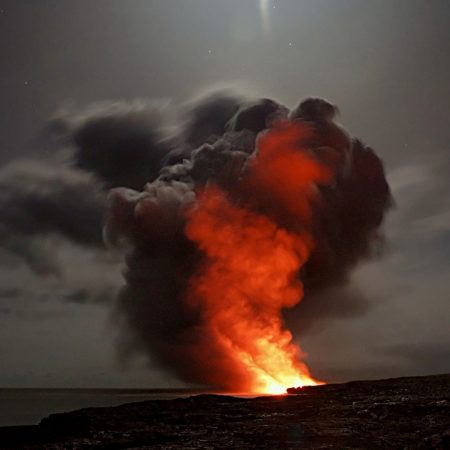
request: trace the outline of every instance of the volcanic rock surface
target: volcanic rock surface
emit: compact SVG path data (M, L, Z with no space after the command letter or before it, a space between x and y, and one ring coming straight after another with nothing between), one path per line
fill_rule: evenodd
M0 448L20 449L168 449L373 449L450 449L450 375L435 376L402 378L376 381L363 381L303 388L295 395L242 398L218 395L205 395L166 401L156 400L105 408L89 408L67 413L50 415L35 426L9 427L0 428Z

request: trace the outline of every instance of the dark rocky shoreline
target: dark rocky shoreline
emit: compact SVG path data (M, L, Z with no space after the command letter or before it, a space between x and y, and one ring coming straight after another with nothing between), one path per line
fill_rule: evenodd
M250 399L216 395L205 395L173 400L155 400L104 408L89 408L67 413L49 415L37 426L0 427L0 447L6 449L69 449L73 450L160 449L359 449L450 449L450 375L402 378L374 381L357 381L348 383L304 388L297 395L261 397Z

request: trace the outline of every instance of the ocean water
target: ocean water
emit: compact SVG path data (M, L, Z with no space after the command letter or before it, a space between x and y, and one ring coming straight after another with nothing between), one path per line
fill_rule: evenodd
M126 403L150 400L165 400L196 395L204 392L185 389L162 390L158 389L0 389L0 426L31 425L39 423L41 419L53 413L64 412L90 407L97 407L114 406Z

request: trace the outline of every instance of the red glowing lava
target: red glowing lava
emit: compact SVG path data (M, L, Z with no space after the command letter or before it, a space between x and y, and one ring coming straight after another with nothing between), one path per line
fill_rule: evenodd
M301 122L283 123L263 135L258 142L258 151L248 166L239 185L244 194L240 203L232 202L227 194L217 186L211 185L197 193L198 201L189 211L185 231L189 239L196 243L204 256L201 268L190 280L189 303L199 310L209 338L224 357L218 364L223 373L239 373L241 378L231 377L223 382L224 386L234 391L277 394L285 393L287 387L319 384L302 360L304 355L298 345L293 342L292 333L285 328L281 310L295 306L303 297L303 286L299 277L299 271L308 259L314 244L311 231L313 203L320 201L317 185L329 183L332 176L330 168L316 160L303 143L312 136L310 129ZM278 217L284 217L283 223L274 219L269 212L276 207Z

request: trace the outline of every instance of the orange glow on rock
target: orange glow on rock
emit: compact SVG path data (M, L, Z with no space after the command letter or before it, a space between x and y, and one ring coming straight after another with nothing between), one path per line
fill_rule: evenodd
M320 201L316 185L330 182L331 170L317 161L301 143L311 136L311 131L302 123L285 123L263 135L258 143L258 152L249 165L240 185L246 199L240 204L232 203L225 192L212 184L197 194L199 200L187 213L188 218L185 232L189 239L195 242L204 255L200 270L191 278L188 299L189 305L200 312L207 336L215 342L208 342L208 348L212 347L223 356L215 360L216 369L224 372L223 387L236 392L247 392L277 394L285 393L287 387L318 384L302 361L303 354L299 346L294 343L290 331L285 328L281 310L295 306L303 297L303 287L298 275L300 270L308 259L314 244L310 230L312 202ZM277 223L264 210L268 201L277 206L294 226L284 227Z

